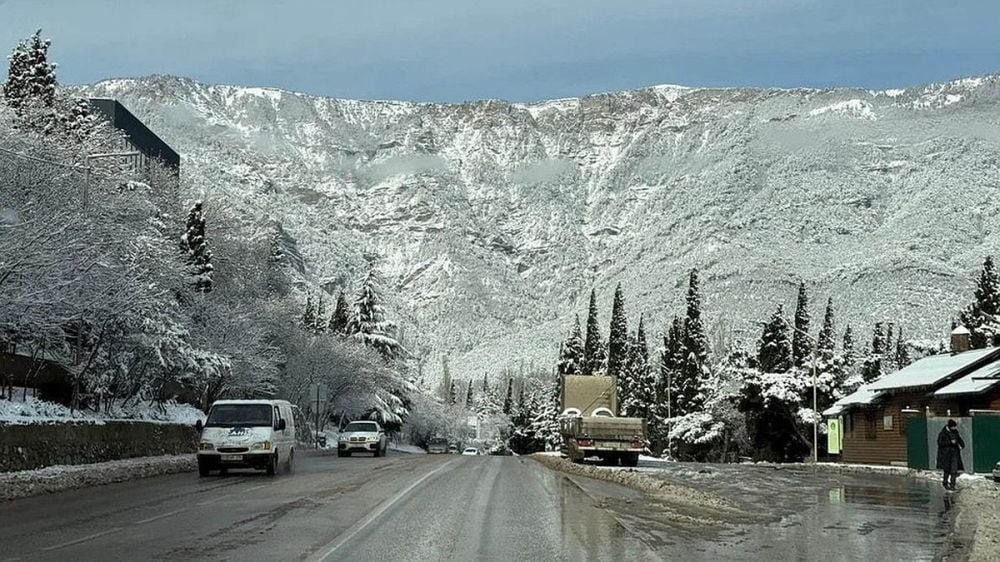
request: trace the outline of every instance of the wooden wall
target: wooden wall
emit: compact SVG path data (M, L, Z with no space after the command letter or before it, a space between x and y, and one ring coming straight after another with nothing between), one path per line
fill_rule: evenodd
M907 457L905 426L902 410L906 408L922 409L912 396L894 396L886 402L875 407L854 409L846 415L853 418L849 421L845 420L845 428L842 458L842 462L855 464L906 465ZM884 416L892 416L891 428L885 429Z

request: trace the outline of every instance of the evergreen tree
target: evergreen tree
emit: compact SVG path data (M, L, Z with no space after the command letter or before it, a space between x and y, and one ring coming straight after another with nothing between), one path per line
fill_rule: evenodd
M307 299L302 320L302 325L305 330L312 330L312 328L316 322L316 315L311 293L307 295Z
M764 327L758 346L758 363L762 372L767 373L787 373L792 367L792 344L789 338L789 326L784 317L783 306L779 304L770 321Z
M374 349L388 359L396 359L407 353L393 336L394 326L386 320L380 284L374 264L370 264L368 273L362 283L354 303L353 310L346 331L347 335Z
M894 323L888 322L885 338L885 350L883 356L883 372L887 373L897 371L896 358L896 351L895 328Z
M897 333L897 337L895 353L895 359L897 367L901 369L907 366L911 363L911 359L907 345L903 338L902 329L899 329Z
M600 374L604 372L606 361L606 349L602 341L598 321L598 315L596 299L596 291L592 290L590 301L585 344L583 374L588 375Z
M467 390L466 394L465 407L470 410L474 405L473 400L473 384L470 378L467 384Z
M326 316L325 299L321 292L318 297L318 303L317 303L313 328L314 333L320 334L326 331L329 322Z
M959 319L964 326L970 330L970 343L973 350L993 346L1000 345L1000 279L991 256L986 256L974 293L975 301L959 314Z
M348 325L350 320L350 307L346 297L344 291L340 291L338 296L333 314L330 319L329 326L329 330L335 334L340 335L346 334Z
M484 396L489 393L490 389L489 388L488 378L486 373L484 373L483 376L482 385L482 389Z
M852 327L848 325L843 335L842 346L842 351L845 367L852 368L856 363L856 356L854 346L854 341Z
M18 112L39 107L51 108L55 103L56 91L55 65L48 62L47 52L51 41L41 38L41 29L31 37L22 41L14 48L9 57L9 66L8 77L2 88L6 104Z
M698 269L693 269L690 274L688 291L686 299L687 305L687 311L684 327L684 345L686 352L687 362L692 363L691 367L695 368L700 372L703 366L707 364L709 355L708 342L702 316L703 299L699 286Z
M806 364L812 352L812 345L809 339L809 335L810 314L808 308L808 297L805 282L801 282L799 288L796 308L794 316L794 329L792 333L792 347L793 365L800 367Z
M675 316L664 338L664 347L661 353L661 360L660 375L658 383L658 402L661 406L659 415L664 418L677 415L677 385L680 371L684 363L685 358L683 321Z
M657 387L655 378L650 368L648 344L646 336L643 317L640 316L639 325L630 346L629 358L625 372L625 378L628 382L629 390L628 401L623 404L628 415L645 418L651 425L654 421Z
M558 366L559 373L566 375L572 375L581 374L584 366L585 354L584 343L579 318L577 315L574 326L567 340L562 344L560 354L560 360Z
M832 355L835 349L835 325L833 301L831 296L828 301L821 330L817 339L817 347L820 352L827 355Z
M505 415L509 415L512 413L513 401L513 392L512 379L508 377L506 385L506 391L502 410Z
M449 385L448 398L447 397L448 404L454 405L457 401L457 398L455 382L452 380Z
M203 209L203 204L200 200L195 202L189 212L186 225L186 230L181 239L181 248L186 255L187 261L193 276L193 283L197 291L206 293L212 290L212 276L214 268L211 262L211 252L208 248L206 237L206 224Z
M882 322L877 322L874 327L871 348L871 352L862 364L861 371L862 378L865 383L868 383L878 379L885 373L884 366L885 355L889 346L885 336Z
M620 282L615 290L609 334L607 375L617 378L621 376L627 360L629 344L629 336L622 288Z

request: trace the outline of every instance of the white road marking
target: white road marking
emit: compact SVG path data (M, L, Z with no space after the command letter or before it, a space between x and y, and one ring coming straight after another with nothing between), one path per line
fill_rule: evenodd
M50 551L59 549L85 542L98 538L102 536L116 532L122 529L121 527L114 527L101 532L100 532L78 539L40 549L43 551Z
M311 556L308 560L324 561L330 558L334 553L351 539L370 525L380 516L404 498L413 490L428 479L456 462L456 460L452 460L426 474L390 499L385 501L361 521L321 548L316 552L323 552L320 556Z
M135 522L134 525L142 525L148 523L171 516L186 511L186 509L178 509L173 511L165 513L142 520Z

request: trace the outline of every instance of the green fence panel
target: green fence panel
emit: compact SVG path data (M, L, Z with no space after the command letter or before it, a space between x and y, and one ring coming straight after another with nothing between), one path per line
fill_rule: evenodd
M973 438L975 454L974 459L974 469L976 473L990 473L996 463L1000 461L1000 415L974 415L973 420Z
M927 431L928 424L926 418L917 416L906 419L907 462L909 468L925 470L930 468L929 459L929 453Z

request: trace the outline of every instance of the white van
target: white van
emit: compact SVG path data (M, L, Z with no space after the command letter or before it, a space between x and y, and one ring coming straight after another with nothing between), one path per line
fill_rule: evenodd
M291 472L295 452L296 436L293 408L289 402L281 400L221 400L213 403L205 423L198 420L196 427L201 434L197 457L200 476L208 476L211 470L224 471L231 468L250 468L266 470L269 475L274 475L282 464Z

